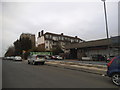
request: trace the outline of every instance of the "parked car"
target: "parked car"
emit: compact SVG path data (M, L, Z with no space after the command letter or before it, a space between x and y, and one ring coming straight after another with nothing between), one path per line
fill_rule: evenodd
M10 60L14 60L15 58L16 57L12 56L11 55Z
M92 58L93 61L106 61L106 59L103 55L97 54L95 55L93 55Z
M111 77L112 82L117 85L120 86L120 56L116 56L118 57L114 57L107 65L108 69L107 67L107 74L110 78Z
M46 60L44 55L32 55L28 57L28 64L33 64L34 65L39 63L43 65L44 64Z
M22 58L19 56L15 56L14 59L14 61L22 61Z
M55 56L51 56L51 59L56 59L56 57Z
M7 57L3 57L2 60L7 60Z
M47 55L46 54L45 59L49 60L50 58L51 60L51 56Z
M10 57L6 57L6 60L10 60Z
M14 58L14 56L13 56L6 57L6 60L13 60Z
M64 58L58 55L56 55L55 58L57 60L62 60Z

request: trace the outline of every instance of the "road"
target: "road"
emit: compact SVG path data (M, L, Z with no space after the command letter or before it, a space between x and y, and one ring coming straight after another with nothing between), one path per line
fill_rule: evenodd
M56 67L50 66L46 64L47 65L29 65L25 62L19 62L4 60L2 65L3 67L3 71L2 76L3 74L2 82L3 88L117 88L117 86L116 86L111 82L110 78L103 76L95 74L79 71L72 70Z

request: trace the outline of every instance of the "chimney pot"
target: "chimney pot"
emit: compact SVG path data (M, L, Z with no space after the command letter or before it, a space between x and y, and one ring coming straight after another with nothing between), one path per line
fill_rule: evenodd
M41 31L41 36L43 36L44 32L44 30Z
M60 34L63 35L63 33Z
M39 31L38 33L38 37L40 37L41 36Z
M77 38L77 36L74 37Z

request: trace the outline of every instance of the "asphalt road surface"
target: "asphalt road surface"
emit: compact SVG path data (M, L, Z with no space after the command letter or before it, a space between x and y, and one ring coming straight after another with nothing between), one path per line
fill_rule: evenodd
M3 75L2 82L2 88L118 88L118 87L114 85L108 77L95 74L79 71L72 70L56 67L51 66L47 65L29 65L25 62L18 62L14 61L4 60L2 63L3 68L2 75Z

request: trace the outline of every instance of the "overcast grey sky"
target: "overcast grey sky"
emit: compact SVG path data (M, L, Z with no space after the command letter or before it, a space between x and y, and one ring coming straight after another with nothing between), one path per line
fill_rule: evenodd
M43 30L46 32L51 32L61 34L59 33L64 33L65 35L76 36L84 40L90 41L91 40L95 40L99 39L106 38L105 23L104 14L103 3L101 0L97 0L93 2L87 2L89 1L83 2L7 2L7 0L6 1L1 3L0 6L2 6L2 39L0 38L1 41L3 41L2 44L3 45L2 48L4 54L5 52L10 45L16 40L19 39L20 34L23 33L31 33L36 35L37 38L37 33L42 30ZM109 0L111 1L107 0L110 2L106 2L107 8L108 21L109 31L110 36L114 36L118 35L118 2L114 0L113 1Z

